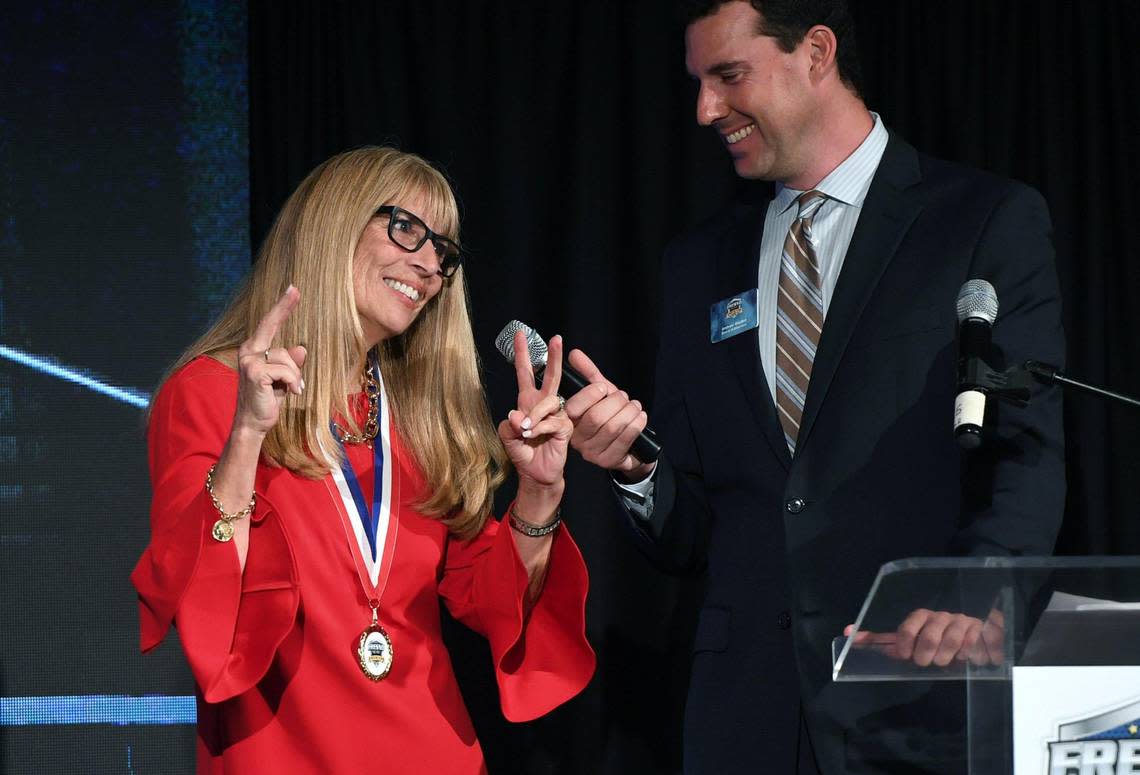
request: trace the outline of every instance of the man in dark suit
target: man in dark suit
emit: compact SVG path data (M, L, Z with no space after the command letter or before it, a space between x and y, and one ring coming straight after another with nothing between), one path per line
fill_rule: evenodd
M704 571L706 592L697 627L685 720L686 773L964 772L961 745L964 720L945 696L932 699L929 685L833 684L829 643L855 618L881 564L905 556L1049 554L1061 519L1064 482L1060 397L1037 393L1027 409L988 406L986 444L970 454L961 453L951 431L957 368L955 298L966 279L988 279L1000 299L991 365L999 368L1029 358L1063 361L1060 307L1046 205L1037 193L1020 184L925 157L885 128L861 100L851 20L844 0L728 0L698 7L686 32L687 68L700 85L696 117L721 135L740 176L775 183L755 200L737 203L670 245L662 266L663 301L653 419L665 451L654 468L629 455L630 444L650 419L640 404L612 385L579 350L570 362L592 382L566 403L576 427L573 444L586 459L612 471L628 522L644 551L664 568ZM964 658L977 639L977 620L952 611L918 612L899 634L901 656L926 665Z

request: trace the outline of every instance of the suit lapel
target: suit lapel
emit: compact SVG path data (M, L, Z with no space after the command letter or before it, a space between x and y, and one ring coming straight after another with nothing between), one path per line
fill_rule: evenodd
M740 207L735 215L736 221L718 252L717 295L710 303L719 301L757 286L759 258L765 215L772 196L770 192L745 207ZM724 347L746 396L746 400L761 432L784 468L790 467L791 460L771 397L771 391L764 374L760 354L758 337L754 329L712 346ZM762 305L759 314L766 314Z
M813 368L796 448L802 449L810 435L813 424L825 399L851 336L884 271L893 258L903 238L922 208L904 190L920 180L917 154L911 146L891 136L866 197L830 304Z

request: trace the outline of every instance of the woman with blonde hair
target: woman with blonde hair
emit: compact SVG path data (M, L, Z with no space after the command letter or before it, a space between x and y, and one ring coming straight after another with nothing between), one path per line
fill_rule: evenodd
M148 434L153 492L151 542L131 577L140 597L142 649L154 648L174 623L197 684L199 772L350 772L373 766L400 773L473 773L483 771L483 758L441 639L439 600L460 620L488 637L505 717L518 722L544 714L582 690L594 671L594 656L583 634L587 575L580 553L559 519L564 467L571 428L558 395L562 343L554 337L544 386L536 388L523 342L516 342L519 403L494 432L487 413L467 308L455 199L446 179L419 156L371 146L338 155L313 170L284 205L245 284L219 321L178 360L153 401ZM519 477L516 497L501 522L488 517L509 460Z

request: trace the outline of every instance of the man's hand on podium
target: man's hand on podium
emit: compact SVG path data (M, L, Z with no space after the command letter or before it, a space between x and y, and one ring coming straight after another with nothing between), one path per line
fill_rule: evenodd
M853 642L856 647L874 648L894 659L909 661L920 667L936 666L945 667L954 662L969 662L976 666L1001 665L1004 657L1004 617L999 610L991 610L985 621L965 614L919 608L910 613L894 632L879 633L868 631L858 631ZM848 625L844 630L844 636L851 636L855 625Z

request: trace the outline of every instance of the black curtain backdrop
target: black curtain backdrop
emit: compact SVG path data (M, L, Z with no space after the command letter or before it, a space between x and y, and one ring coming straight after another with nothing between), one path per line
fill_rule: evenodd
M513 374L491 345L503 322L516 317L587 351L615 381L643 400L652 396L658 258L668 239L717 209L742 189L718 140L694 124L694 88L683 68L683 32L667 4L648 0L553 2L420 0L410 2L250 4L252 244L258 245L286 196L312 167L335 152L363 144L392 143L437 161L453 179L462 202L474 323L495 417L513 405ZM1027 181L1043 192L1052 208L1069 346L1068 374L1140 395L1140 347L1133 305L1140 294L1140 203L1137 152L1140 3L1129 0L971 0L949 4L912 0L863 1L855 4L868 105L920 150ZM629 545L613 515L606 477L575 459L570 465L564 513L591 570L588 633L599 655L598 675L583 695L537 723L511 725L501 719L485 645L458 625L447 628L456 668L493 773L653 773L679 770L680 728L692 616L701 580L668 578L654 571ZM1140 413L1077 395L1067 397L1069 499L1058 551L1065 554L1140 554L1140 513L1131 492L1140 475Z

